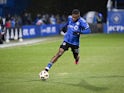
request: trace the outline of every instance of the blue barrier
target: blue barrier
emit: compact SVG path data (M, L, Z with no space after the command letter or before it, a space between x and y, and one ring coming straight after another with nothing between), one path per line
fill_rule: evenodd
M23 39L24 38L30 38L43 37L48 36L59 35L60 33L60 29L62 28L62 24L55 24L57 25L47 24L48 25L45 24L41 26L31 25L22 26ZM83 30L83 34L88 34L91 32L89 30L85 30L84 32Z
M120 9L112 10L112 11L108 11L107 24L103 26L107 26L105 27L106 28L106 30L104 30L104 33L113 33L113 32L118 32L121 33L124 32L124 10L119 10ZM107 28L106 28L107 27Z
M22 31L23 35L23 38L34 38L39 36L37 28L37 26L33 25L29 26L23 26L22 29L23 33Z
M28 26L30 25L24 26L22 27L23 33L23 38L33 38L42 36L42 37L46 36L57 35L60 33L59 29L59 25L54 25L48 24L50 25L44 25L40 26L32 25Z
M60 33L59 26L60 25L55 24L57 25L53 25L49 24L50 25L43 25L40 27L41 35L41 36L45 36L58 35Z

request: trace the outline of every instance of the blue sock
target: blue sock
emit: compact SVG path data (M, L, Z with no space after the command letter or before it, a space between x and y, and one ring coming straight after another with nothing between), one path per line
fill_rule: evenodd
M48 64L45 69L48 70L52 67L53 63L52 62L48 63Z

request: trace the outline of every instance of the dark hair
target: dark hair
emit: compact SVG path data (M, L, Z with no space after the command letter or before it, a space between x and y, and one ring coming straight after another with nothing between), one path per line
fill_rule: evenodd
M72 14L79 14L81 12L77 9L73 9Z

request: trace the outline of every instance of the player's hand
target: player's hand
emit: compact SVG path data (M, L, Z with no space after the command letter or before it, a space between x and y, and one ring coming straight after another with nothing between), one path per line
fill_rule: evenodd
M80 33L78 32L73 32L73 35L80 35Z
M61 33L60 31L61 35L65 35L65 32L61 31Z

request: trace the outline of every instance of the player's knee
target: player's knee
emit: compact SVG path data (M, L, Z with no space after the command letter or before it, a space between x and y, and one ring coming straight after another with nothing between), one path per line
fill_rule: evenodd
M57 56L59 57L63 54L61 52L58 52Z
M74 58L77 59L79 58L78 53L74 53Z

